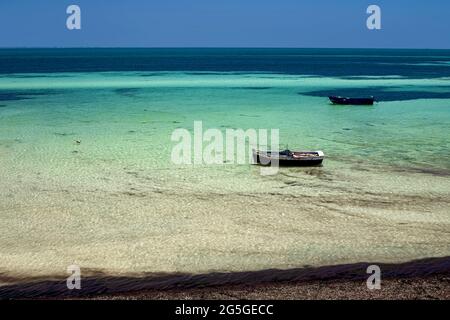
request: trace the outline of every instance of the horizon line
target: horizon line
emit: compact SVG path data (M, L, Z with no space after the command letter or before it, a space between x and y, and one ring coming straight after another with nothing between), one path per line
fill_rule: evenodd
M275 46L277 47L253 46L249 47L241 46L232 47L232 46L166 46L28 46L0 46L0 50L5 49L313 49L324 50L328 49L341 50L450 50L450 47L446 48L429 48L407 47L359 47L282 47Z

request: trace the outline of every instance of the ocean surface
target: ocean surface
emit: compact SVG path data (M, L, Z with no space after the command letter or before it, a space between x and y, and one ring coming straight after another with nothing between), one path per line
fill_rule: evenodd
M84 270L109 274L126 274L263 270L271 268L292 268L368 261L395 262L450 255L450 50L262 49L1 49L0 54L0 268L1 282L6 283L42 276L66 275L67 265L77 264ZM276 176L262 176L258 167L250 164L176 165L171 162L172 132L179 127L192 131L194 121L202 121L204 128L280 129L280 145L295 149L323 150L326 156L323 166L307 168L281 168ZM373 106L333 106L326 96L336 94L346 96L374 95L378 102Z

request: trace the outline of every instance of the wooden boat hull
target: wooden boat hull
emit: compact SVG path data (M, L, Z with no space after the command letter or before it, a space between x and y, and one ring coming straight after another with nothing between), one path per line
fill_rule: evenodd
M374 103L374 99L373 97L365 98L351 98L343 97L331 96L329 97L330 101L334 104L343 105L373 105Z
M324 157L323 152L319 151L303 151L293 152L292 154L288 155L280 153L281 154L274 154L270 151L266 152L254 151L253 154L254 162L261 165L274 165L278 159L278 166L317 166L322 164ZM296 154L299 155L297 158Z

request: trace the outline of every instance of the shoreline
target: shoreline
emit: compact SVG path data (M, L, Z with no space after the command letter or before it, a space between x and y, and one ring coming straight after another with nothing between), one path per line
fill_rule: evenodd
M0 287L0 299L88 299L125 300L208 299L315 299L450 299L450 256L439 258L430 258L395 264L379 263L359 263L317 267L311 267L283 270L273 269L245 272L199 274L152 274L137 276L110 276L100 273L82 278L81 290L67 290L66 280L49 276ZM365 272L370 264L377 264L381 269L381 290L367 290L366 281L370 275ZM0 274L0 280L11 282L15 279Z

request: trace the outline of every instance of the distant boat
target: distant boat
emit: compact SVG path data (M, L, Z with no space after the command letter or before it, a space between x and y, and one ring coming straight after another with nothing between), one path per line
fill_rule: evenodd
M330 101L334 104L345 105L373 105L374 103L374 97L362 98L352 98L336 96L331 96L329 97Z
M263 151L253 150L253 158L255 163L265 165L270 165L273 160L278 160L278 164L281 166L313 166L320 165L323 161L324 157L324 153L321 151L296 151L284 150L279 152L267 151Z

